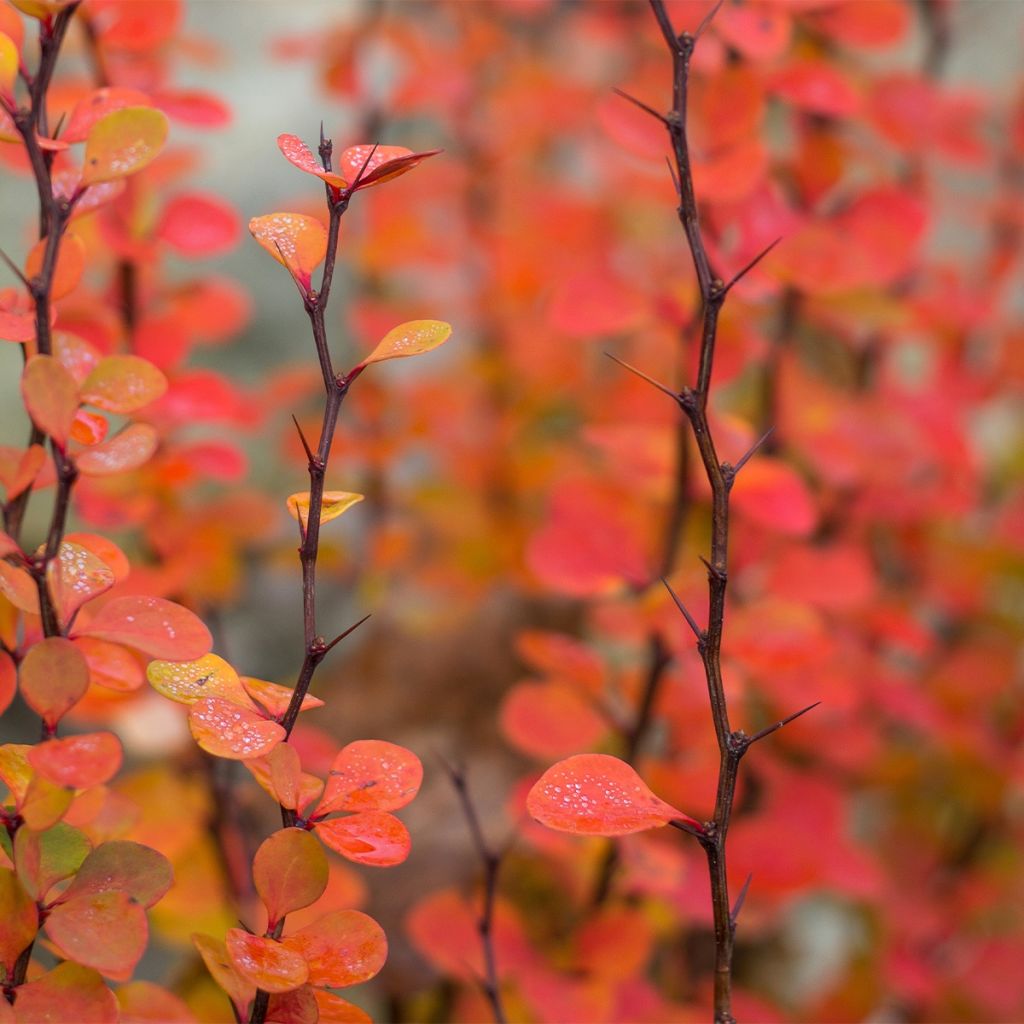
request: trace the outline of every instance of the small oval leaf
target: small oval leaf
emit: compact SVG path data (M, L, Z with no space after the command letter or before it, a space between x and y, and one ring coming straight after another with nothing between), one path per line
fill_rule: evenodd
M388 949L385 933L378 923L367 915L355 910L339 910L327 914L283 940L285 946L299 955L308 965L310 984L317 986L344 987L362 983L374 977L381 969L386 961Z
M131 413L149 404L161 396L167 390L167 380L163 373L147 360L133 355L105 356L91 372L82 384L80 394L81 401L94 405L107 411L122 415Z
M228 929L225 945L231 964L241 977L267 992L278 993L295 989L306 983L309 972L305 961L300 955L276 940L250 934L238 928Z
M279 212L253 218L249 221L249 229L254 238L279 262L286 266L307 292L311 286L311 276L314 269L324 260L327 250L327 231L318 219L305 215L285 212Z
M28 705L52 728L85 694L88 688L89 672L87 663L83 655L69 640L59 637L41 639L29 649L21 663L19 671L19 684L22 695Z
M212 646L212 638L207 628L195 614L182 606L161 598L136 595L116 598L106 603L86 625L75 628L75 635L92 636L127 646L156 658L166 659L195 660L208 652Z
M149 107L135 106L120 109L105 115L93 124L87 135L81 182L88 185L120 178L136 173L154 159L164 144L168 131L168 122L164 113Z
M321 845L310 832L297 828L285 828L273 834L261 844L253 859L253 882L269 914L268 930L273 929L281 917L310 905L320 898L326 888L328 880L328 862Z
M351 507L364 499L364 495L350 492L338 491L325 491L322 496L320 522L324 523L337 518ZM304 530L308 525L309 514L311 503L310 492L298 492L289 496L286 503L290 515L301 523Z
M315 827L316 833L327 846L353 862L379 867L394 866L405 861L411 849L411 840L407 829L399 819L389 813L377 811L366 811L340 818L319 822Z
M189 718L190 729L198 745L210 754L228 759L241 760L255 759L265 756L285 738L285 730L278 723L268 720L255 712L220 698L204 698L193 705Z
M392 811L407 805L416 795L422 782L423 768L419 758L409 750L388 742L376 740L366 740L350 743L340 751L333 761L323 796L316 813L321 816L335 811Z
M359 366L366 366L376 362L417 355L433 350L449 339L452 330L451 325L442 321L428 320L417 320L404 323L390 330L381 340L373 351Z

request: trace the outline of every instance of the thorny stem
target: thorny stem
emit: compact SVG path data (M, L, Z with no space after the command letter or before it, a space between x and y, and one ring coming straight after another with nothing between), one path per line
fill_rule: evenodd
M477 930L480 937L484 960L485 974L482 987L491 1006L495 1024L506 1024L507 1018L502 999L494 945L493 925L498 877L501 865L501 854L490 847L483 832L478 813L469 793L465 772L446 763L445 767L458 798L484 872L484 890L482 904L477 921Z

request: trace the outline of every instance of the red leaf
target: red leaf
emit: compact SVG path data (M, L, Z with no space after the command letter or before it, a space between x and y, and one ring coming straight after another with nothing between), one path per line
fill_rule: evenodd
M285 992L298 988L306 982L309 972L307 965L302 957L276 940L250 934L240 929L234 928L228 930L226 937L226 949L232 965L241 977L265 991L273 993Z
M240 220L233 206L216 196L198 193L176 196L165 206L155 233L179 254L190 258L221 256L237 244L241 228Z
M285 828L273 834L261 844L253 860L253 882L268 912L268 930L272 930L283 916L313 904L325 892L328 879L328 862L321 846L310 832L296 828Z
M349 186L358 190L387 181L412 169L425 159L442 151L437 149L415 153L403 147L391 146L373 146L366 144L347 148L338 159L338 170Z
M527 754L543 759L565 756L573 752L595 746L609 731L608 723L592 704L571 687L557 682L524 681L513 686L505 695L500 710L500 722L503 733L512 745Z
M199 90L177 89L156 91L152 97L152 103L174 120L200 128L221 128L230 124L232 117L231 109L218 96Z
M788 464L772 458L756 457L744 466L737 476L732 494L732 506L735 511L766 529L794 536L808 536L817 523L817 509L811 493L800 474Z
M256 712L219 698L204 698L193 705L189 715L189 724L194 738L201 748L216 756L236 760L247 760L265 756L285 738L285 730L278 723L268 720Z
M127 980L145 950L148 938L148 929L145 912L126 892L112 890L103 892L91 892L71 896L52 909L46 923L46 932L68 958L118 980Z
M0 716L9 707L17 690L17 671L11 656L5 652L0 652Z
M144 671L136 656L121 645L89 637L78 637L72 642L84 655L89 666L90 680L93 684L118 692L131 692L140 688L145 680Z
M583 754L571 757L549 768L531 789L527 799L527 810L536 820L552 829L580 834L610 836L624 835L666 825L670 821L678 819L700 828L695 820L654 795L631 766L618 758L601 754Z
M49 780L62 786L81 790L105 783L115 775L121 766L123 755L120 740L111 732L98 732L45 741L32 748L29 757L31 763L38 772Z
M171 660L195 660L207 653L212 646L212 639L207 628L196 615L184 607L160 598L145 596L126 596L112 600L105 604L86 626L76 626L75 635L92 636L128 646L156 658Z
M368 865L381 867L399 865L407 858L411 848L409 833L401 821L389 813L377 811L365 811L342 818L319 822L315 827L316 832L326 845L351 861Z
M54 356L36 355L30 358L23 371L21 382L21 392L25 405L37 427L52 438L61 448L65 447L79 402L78 385L72 376Z
M19 671L19 682L22 695L28 705L52 728L85 694L88 688L89 672L85 658L69 640L59 637L41 639L29 649L21 663Z
M61 622L67 624L81 606L110 589L115 583L114 572L96 555L84 547L66 540L60 544L56 558L47 565L47 582Z
M77 1024L118 1024L119 1016L116 998L96 971L72 962L64 962L32 981L18 987L14 1016L18 1024L38 1024L42 1022L73 1021Z
M422 764L416 755L404 748L384 741L365 740L352 743L343 748L334 759L322 799L316 810L317 815L325 815L334 811L358 811L365 810L392 811L407 805L415 796L422 782L423 773Z
M833 117L849 117L857 113L860 107L860 97L845 74L823 59L804 58L791 61L782 69L775 73L770 83L771 90L793 105L808 112Z
M308 964L310 984L317 986L346 987L364 982L374 977L382 969L387 957L387 942L383 929L369 916L354 910L338 910L323 916L310 925L284 938L284 945L297 954Z

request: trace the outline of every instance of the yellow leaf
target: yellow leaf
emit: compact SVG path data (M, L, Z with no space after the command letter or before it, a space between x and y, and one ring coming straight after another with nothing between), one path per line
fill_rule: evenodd
M17 73L19 56L17 47L11 38L4 33L0 33L0 92L8 96L12 95Z
M324 260L327 249L327 231L317 218L299 214L284 212L278 212L253 218L249 221L249 229L254 238L279 262L286 266L307 291L311 288L311 272Z
M156 157L165 142L168 131L168 120L161 111L148 107L136 106L119 109L101 118L92 126L87 137L81 183L89 185L125 177L139 171Z
M355 493L339 491L326 491L322 495L320 522L324 523L338 517L350 507L364 499L363 495ZM301 522L303 528L307 528L310 505L310 492L298 492L288 497L287 502L288 510L292 517Z
M388 332L369 356L362 362L361 366L390 359L408 357L431 351L441 345L449 338L452 329L450 324L441 321L429 320L415 320L399 325Z

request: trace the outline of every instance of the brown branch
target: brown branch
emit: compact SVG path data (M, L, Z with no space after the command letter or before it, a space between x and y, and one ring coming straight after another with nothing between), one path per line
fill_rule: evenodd
M506 1024L507 1018L502 999L494 945L493 924L498 878L502 858L500 853L491 848L485 837L477 810L469 793L465 772L441 760L454 788L470 832L474 848L480 860L484 873L484 889L482 905L477 921L477 928L483 953L485 976L482 982L483 991L491 1006L495 1024Z

